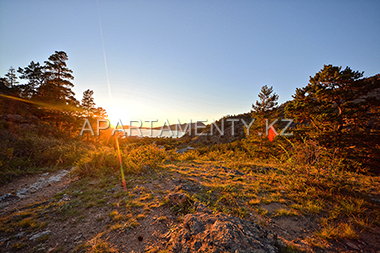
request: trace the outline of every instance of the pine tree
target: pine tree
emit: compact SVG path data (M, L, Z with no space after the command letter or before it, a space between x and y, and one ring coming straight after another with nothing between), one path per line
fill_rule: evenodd
M279 96L274 92L273 87L268 88L265 84L261 89L260 93L258 94L259 100L257 100L255 104L252 104L252 108L251 115L254 120L255 118L255 125L254 129L259 130L262 135L265 135L266 131L266 120L274 119L277 117L278 101Z
M259 92L258 96L261 100L257 100L255 105L253 104L252 103L253 112L255 115L259 115L265 117L267 117L273 113L277 108L278 102L277 103L279 96L275 93L274 92L273 87L272 85L269 89L267 85L264 85L261 89L260 94Z
M357 161L364 161L370 148L362 143L369 137L365 130L372 116L370 110L372 106L376 103L376 99L368 95L377 84L373 82L368 82L362 79L363 72L353 71L348 67L344 68L330 65L325 65L314 77L310 77L309 83L305 88L297 89L292 101L286 107L286 114L297 122L302 124L298 132L304 132L310 138L316 141L322 146L329 149L337 151L342 157L348 159L346 162L352 165Z
M83 93L83 97L81 101L81 107L84 111L83 117L90 117L96 119L103 119L107 118L107 115L106 110L101 107L95 107L96 104L95 104L93 96L94 93L93 90L88 89Z
M50 103L63 104L69 105L78 104L74 97L74 92L70 89L74 86L71 81L75 78L72 76L73 71L67 68L66 61L69 59L66 53L62 51L55 51L55 54L51 55L45 63L44 69L45 73L46 82L39 88L38 92L40 96L43 101L49 101Z
M278 106L278 100L279 96L275 93L273 87L269 87L265 84L261 89L260 93L258 94L259 100L257 100L255 104L252 104L252 109L251 113L252 119L255 119L253 125L250 129L249 138L248 136L249 141L253 144L258 157L267 158L270 154L274 144L271 144L266 135L266 124L268 119L269 124L275 119L277 118Z
M19 82L16 80L18 79L16 74L16 70L11 66L9 69L7 74L5 74L5 75L7 82L7 86L10 88L12 88L16 86Z
M87 117L92 117L94 112L95 106L94 98L92 97L94 93L92 90L89 89L83 92L83 97L81 102L81 106L84 111L84 116Z
M35 64L33 60L27 67L23 68L18 67L20 68L16 71L21 74L20 79L24 79L28 80L28 83L21 85L21 96L25 98L31 98L36 95L37 91L38 88L42 86L45 80L44 71L43 73L44 68L38 62L36 63Z
M39 101L49 105L49 108L45 108L44 114L39 117L50 122L55 123L55 125L58 130L72 133L75 128L77 128L79 113L79 102L74 98L74 92L70 89L75 85L70 81L74 79L72 73L74 72L67 67L66 62L68 58L67 54L62 51L55 51L55 54L50 56L43 67L44 77L44 81L37 91L35 98Z

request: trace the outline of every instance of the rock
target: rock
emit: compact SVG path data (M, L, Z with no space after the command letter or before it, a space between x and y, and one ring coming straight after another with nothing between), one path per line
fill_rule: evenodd
M177 153L182 154L187 150L185 149L180 149L176 150Z
M66 175L70 172L66 170L62 170L61 172L54 176L51 176L48 180L49 183L58 182L62 179L62 177L66 176Z
M212 211L203 205L196 202L196 213L186 215L182 224L180 225L175 233L171 233L167 248L175 252L263 252L279 252L276 246L276 238L263 228L253 222L244 220L233 216L220 213L212 214Z
M172 177L172 181L176 183L180 183L183 181L181 179L173 178Z
M1 196L0 197L0 202L8 202L10 201L19 199L19 197L10 193L7 193Z
M107 192L117 192L123 189L122 188L122 187L118 185L117 186L111 189L107 190Z
M17 115L7 114L9 115L4 115L5 120L16 123L30 123L30 121L26 119L22 116L21 115Z
M77 236L75 239L74 237L74 241L80 240L79 239L83 236L81 235Z
M18 190L16 194L18 196L16 197L22 198L26 197L27 196L24 196L28 194L28 190L27 188L23 188L19 190Z
M188 146L188 147L181 149L176 150L177 153L182 154L190 150L194 150L196 148L192 147Z
M181 188L186 191L192 194L193 194L203 189L203 186L199 185L189 184L185 184L187 185L182 185L182 187Z
M19 239L23 237L25 233L26 232L21 232L15 235L15 237Z
M228 172L228 168L224 167L225 166L221 166L217 168L223 169L226 174Z
M185 204L188 199L188 198L185 194L181 193L171 193L167 196L171 204L181 206L185 205Z
M198 212L212 214L212 211L208 208L202 204L198 202L195 202L194 204L196 212Z
M37 239L42 236L51 234L51 231L49 230L47 230L36 234L29 238L31 239L28 240L33 240L33 241Z
M354 249L360 251L360 248L354 244L350 242L346 242L347 246L349 246L349 247Z
M235 175L239 175L242 176L246 174L237 170L232 170L231 173L234 173Z
M37 131L38 128L37 125L33 124L23 123L24 124L20 124L19 127L21 131L27 131L32 132L33 130L33 132Z
M147 165L144 165L143 168L143 170L147 171L151 170L151 167Z
M58 182L65 176L70 172L66 170L63 170L54 176L51 176L47 181L44 177L48 175L49 173L42 174L42 177L37 180L34 184L27 188L23 188L19 190L18 190L16 194L18 198L24 198L28 195L48 186L54 183Z
M190 234L197 234L202 232L206 229L205 228L204 224L201 223L196 216L197 215L190 214L188 215L186 215L183 222L185 228L187 228L190 232Z
M70 201L71 198L70 197L68 194L64 194L61 199L61 201Z
M36 131L37 129L37 125L36 125L39 120L38 118L34 116L28 117L24 117L20 115L17 115L10 114L6 115L0 115L0 120L4 120L10 122L8 123L14 124L21 130L26 131L24 132L32 131Z

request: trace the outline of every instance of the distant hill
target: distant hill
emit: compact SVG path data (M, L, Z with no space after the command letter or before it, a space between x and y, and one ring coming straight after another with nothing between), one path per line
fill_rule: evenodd
M166 126L162 129L167 130L169 129L170 126L171 131L172 130L186 130L187 133L189 130L189 129L193 130L197 126L198 128L202 128L206 126L203 122L200 122L198 121L190 124L189 123L177 124L171 124L168 128L168 126ZM161 130L162 126L153 128L151 129L155 130Z
M237 115L228 115L220 119L214 123L207 125L203 130L201 135L196 135L193 127L191 133L187 133L181 138L190 145L198 145L196 144L210 145L233 142L241 139L245 137L244 129L244 125L243 120L248 125L251 121L251 113L250 112ZM235 120L234 122L234 126L233 128L231 120ZM222 132L221 134L217 128L219 128ZM222 126L224 123L224 131L222 131L223 127Z
M147 127L137 127L135 126L123 125L124 130L125 129L135 129L139 128L141 129L145 129L150 130L148 129L157 130L162 130L160 129L167 130L173 130L184 131L188 132L190 128L191 130L195 129L196 123L199 129L200 128L204 128L206 125L204 123L200 122L193 123L189 124L190 123L176 124L172 124L169 126L163 126L151 128ZM122 127L117 127L120 128Z

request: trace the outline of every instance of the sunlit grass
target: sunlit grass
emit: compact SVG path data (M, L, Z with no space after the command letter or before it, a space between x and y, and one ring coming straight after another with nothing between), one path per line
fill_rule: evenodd
M262 161L256 163L245 158L237 159L218 151L211 155L194 152L184 155L178 155L176 159L170 161L164 151L154 146L145 147L135 146L124 150L127 192L123 191L116 153L112 148L94 150L80 160L74 175L78 172L82 173L78 180L71 183L70 187L56 194L51 205L51 211L59 222L66 221L73 227L92 219L104 226L103 231L105 236L114 231L121 233L135 229L141 224L145 224L155 208L171 208L172 212L177 215L176 222L182 222L185 214L195 211L193 205L185 211L170 207L166 195L173 190L172 185L187 186L194 189L188 191L179 190L188 195L191 200L201 202L215 212L222 212L246 219L253 217L262 225L269 224L270 219L282 220L296 219L288 216L300 216L313 217L322 224L317 231L311 231L314 237L309 240L311 244L323 247L323 240L358 239L362 231L369 231L380 223L380 213L376 211L367 194L380 188L379 179L350 172L336 170L329 174L320 168L293 166L271 163L266 164ZM6 224L9 219L0 220L0 232L14 232L18 228L37 229L43 226L41 221L35 215L35 211L25 210L10 224ZM98 245L87 242L78 246L89 251L107 245L106 237L102 237ZM164 215L154 220L166 225L172 222ZM67 193L72 199L68 202L58 202ZM144 159L152 159L151 167ZM131 158L131 153L142 161ZM92 217L100 211L103 215ZM171 183L171 187L167 187L168 179ZM215 157L217 152L221 159ZM107 247L114 248L109 243ZM127 150L132 152L126 154Z
M296 216L299 214L295 211L283 208L280 209L277 209L276 212L276 216Z
M127 218L129 217L123 214L121 214L116 210L114 210L110 212L109 215L114 221L121 221L129 219Z
M359 238L359 236L352 226L352 224L346 223L333 223L326 220L322 220L322 228L318 231L316 233L317 236L324 239L340 239L344 238L349 239L355 239Z
M267 209L258 207L258 208L255 209L257 213L263 216L266 216L264 215L268 214L268 210Z
M155 169L162 165L167 157L165 150L161 149L154 145L142 145L133 148L127 146L123 148L120 147L119 151L109 147L102 147L81 157L76 163L76 168L72 173L80 177L99 177L119 171L121 165L123 168L123 173L130 174L138 174L149 171L149 169ZM122 173L121 177L123 177Z
M18 222L17 226L24 228L38 228L40 225L35 219L31 218L28 218L24 219L19 222Z

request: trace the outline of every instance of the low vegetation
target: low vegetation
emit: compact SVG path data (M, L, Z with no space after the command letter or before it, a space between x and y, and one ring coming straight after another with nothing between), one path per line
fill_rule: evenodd
M105 115L105 111L95 107L90 90L86 91L81 104L71 96L58 105L67 113L58 113L56 108L43 104L55 93L48 93L45 97L43 90L51 86L69 89L68 77L57 80L42 76L39 84L25 70L33 68L38 72L41 66L32 64L19 71L28 82L26 86L19 86L3 78L0 91L2 108L0 122L0 183L8 182L22 175L70 168L71 184L52 198L3 215L0 219L0 237L7 239L0 242L0 248L6 246L14 251L21 250L37 251L54 236L47 233L31 243L18 233L34 234L54 224L61 224L65 231L79 229L80 223L92 224L93 233L76 244L74 252L119 252L121 245L118 235L138 231L155 211L169 207L169 203L165 196L175 188L190 198L185 207L172 206L169 211L177 216L174 222L166 212L157 214L152 224L164 224L170 234L187 213L195 212L193 202L200 202L215 212L220 212L252 220L270 229L273 221L282 221L288 219L302 219L317 224L307 231L308 236L305 240L309 248L326 248L329 243L359 240L378 231L380 223L379 137L379 99L368 94L379 89L379 76L364 78L362 73L328 65L315 75L307 86L297 90L293 100L277 107L278 96L271 87L264 86L252 111L257 124L236 140L226 143L222 141L209 146L190 134L181 139L160 138L124 139L112 136L110 130L100 137L88 135L78 136L78 123L89 117L91 124L98 118ZM292 118L294 122L290 129L294 136L276 136L271 142L265 134L265 119ZM44 68L51 71L61 68L70 73L65 64L68 56L62 52L56 52L55 57L49 58ZM296 252L304 249L291 243L278 247L284 252ZM176 151L189 145L197 147L181 153ZM18 109L10 117L7 112L16 105ZM272 125L281 130L284 125L280 121ZM125 177L125 190L121 182L122 173ZM57 252L67 250L62 246ZM71 199L65 200L66 194Z

